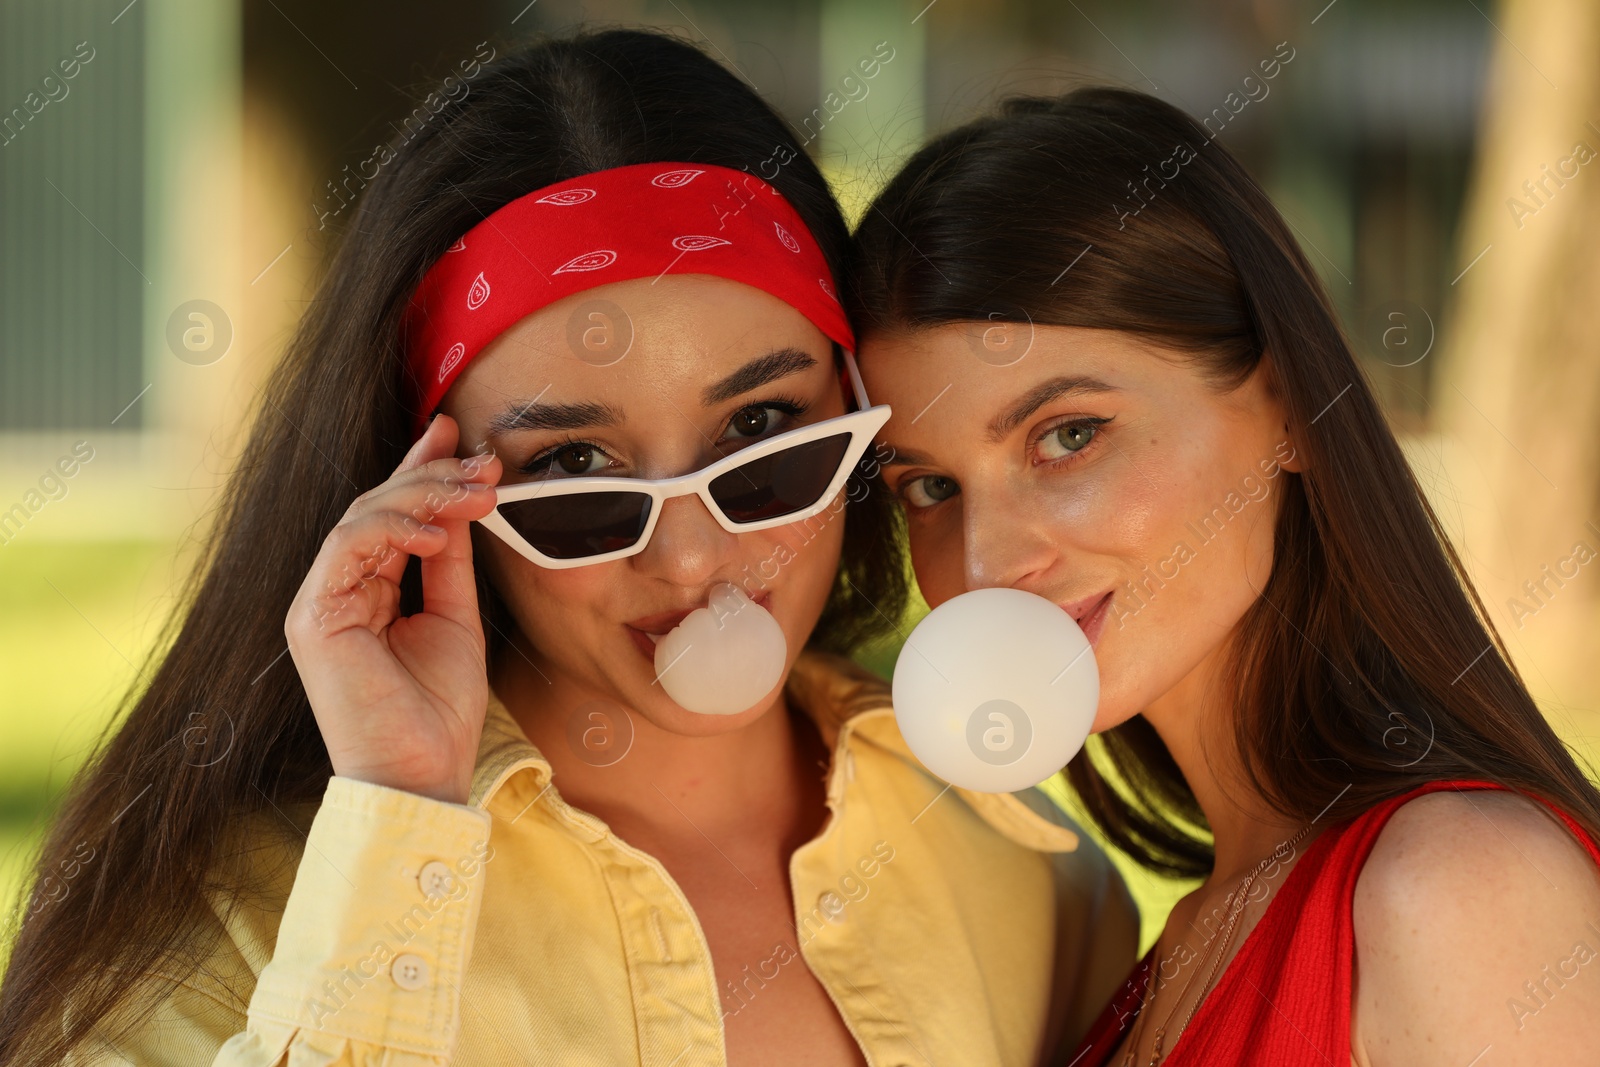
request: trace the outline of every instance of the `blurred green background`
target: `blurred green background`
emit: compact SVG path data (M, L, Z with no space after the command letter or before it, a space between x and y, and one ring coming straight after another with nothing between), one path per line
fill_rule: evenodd
M1600 693L1593 669L1597 579L1587 569L1531 606L1524 584L1582 541L1600 550L1600 344L1585 316L1600 298L1600 180L1583 169L1557 186L1544 176L1579 144L1600 149L1600 14L1593 0L1076 0L808 0L779 4L707 0L535 0L318 4L308 0L9 0L0 10L0 837L0 894L14 894L40 827L143 668L237 452L260 383L313 290L345 213L340 188L448 71L481 50L584 24L666 27L696 41L758 88L801 130L852 217L920 139L974 116L1008 93L1051 93L1096 80L1141 88L1226 124L1220 139L1267 185L1322 275L1378 393L1542 708L1579 752L1594 752ZM1126 868L1144 909L1147 944L1182 887ZM1267 96L1240 104L1246 74L1291 51ZM893 52L865 96L843 81L861 58ZM81 440L93 455L67 478L50 474ZM198 321L206 336L184 348L174 338ZM893 647L867 657L887 671Z

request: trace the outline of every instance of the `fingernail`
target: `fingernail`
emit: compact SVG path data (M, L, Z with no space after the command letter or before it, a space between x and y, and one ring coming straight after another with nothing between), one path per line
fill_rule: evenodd
M470 483L465 483L469 491L478 492L486 491L494 487L487 484L479 483Z
M437 534L446 532L443 527L431 524L423 524L421 527L422 530L432 534Z

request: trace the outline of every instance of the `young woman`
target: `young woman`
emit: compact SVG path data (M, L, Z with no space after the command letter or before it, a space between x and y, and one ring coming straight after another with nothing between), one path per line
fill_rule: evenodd
M1091 748L1069 768L1076 789L1108 835L1153 870L1202 878L1084 1043L1060 1058L1075 1065L1438 1065L1591 1063L1600 1044L1600 797L1531 701L1382 417L1316 277L1266 195L1201 125L1161 101L1133 92L1090 88L1055 99L1026 99L936 140L913 158L864 215L852 299L869 393L895 410L884 432L885 482L903 501L917 580L932 605L979 586L1017 587L1059 602L1092 640L1103 686Z
M917 766L895 729L884 685L839 654L895 624L904 596L889 500L851 472L882 419L851 380L850 327L834 295L848 236L826 185L779 118L734 77L686 44L617 30L533 47L484 66L466 94L383 162L266 401L170 651L53 828L10 960L0 1007L0 1061L157 1063L1025 1064L1085 1027L1131 961L1135 924L1127 893L1105 863L1038 794L991 797L946 790ZM668 697L653 644L727 584L776 622L787 648L770 690L749 705L695 713Z

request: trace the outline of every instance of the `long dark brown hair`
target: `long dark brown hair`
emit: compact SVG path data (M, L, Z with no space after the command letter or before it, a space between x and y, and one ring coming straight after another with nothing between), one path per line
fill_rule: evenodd
M867 211L857 233L849 304L861 332L990 320L1122 330L1187 354L1220 390L1240 384L1263 360L1285 410L1304 473L1283 473L1272 572L1260 596L1238 624L1230 677L1238 746L1249 784L1277 810L1298 820L1346 818L1431 780L1480 779L1503 784L1554 802L1600 839L1600 794L1540 713L1404 458L1343 333L1319 279L1263 190L1199 122L1148 94L1088 87L1057 98L1015 98L987 117L943 135L916 153ZM1183 876L1205 875L1213 857L1203 815L1172 757L1148 721L1138 716L1098 737L1067 769L1073 787L1108 838L1152 870Z
M76 780L46 840L24 904L0 995L0 1063L53 1063L117 1008L126 1027L159 1000L160 988L128 995L143 977L177 980L194 971L200 930L219 900L241 902L256 888L217 877L227 859L252 847L233 828L319 801L332 770L299 678L284 652L284 618L322 542L356 496L387 479L411 443L398 316L427 267L459 236L493 210L532 190L592 171L650 161L696 162L749 170L773 184L800 213L841 279L849 236L830 189L783 119L731 74L690 45L656 33L615 30L523 47L485 65L463 98L449 100L422 130L391 144L394 157L367 188L293 341L267 385L242 463L228 481L215 527L164 636L146 686L123 699L126 716ZM850 493L840 574L809 645L845 653L893 626L906 600L906 578L893 549L898 516L891 498L877 491ZM511 617L479 569L491 668L512 630ZM403 583L403 612L422 607L415 559ZM65 896L47 890L71 867Z

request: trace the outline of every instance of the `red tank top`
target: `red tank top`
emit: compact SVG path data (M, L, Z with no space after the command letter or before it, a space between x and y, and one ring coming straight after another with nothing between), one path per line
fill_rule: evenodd
M1163 1062L1163 1067L1227 1064L1236 1067L1346 1067L1351 1061L1350 1027L1354 941L1352 907L1356 881L1377 838L1394 812L1410 799L1441 790L1505 789L1498 784L1476 781L1433 782L1385 802L1319 836L1290 871L1281 888ZM1070 1067L1105 1067L1126 1030L1135 1020L1154 961L1153 948L1118 990L1069 1062ZM1581 827L1564 812L1547 804L1600 865L1600 851Z

